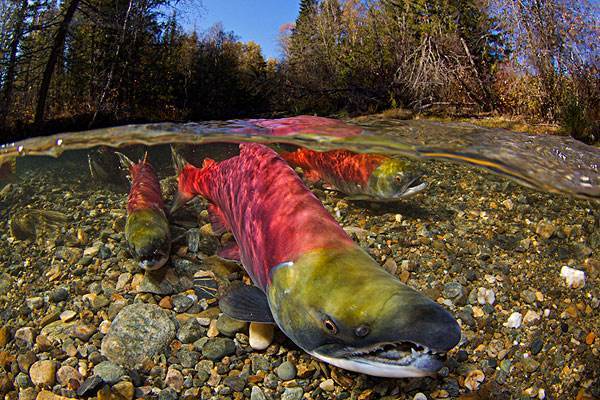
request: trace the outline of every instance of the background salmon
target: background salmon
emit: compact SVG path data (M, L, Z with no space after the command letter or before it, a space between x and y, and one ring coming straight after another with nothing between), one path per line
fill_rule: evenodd
M303 169L307 180L315 182L321 179L335 189L348 195L350 200L393 201L413 195L426 188L426 183L421 181L421 174L410 170L405 161L381 155L356 153L345 150L336 150L320 152L302 148L292 152L284 152L280 155L294 167L299 167Z
M142 268L148 270L154 270L163 266L169 258L171 240L169 226L165 211L165 207L158 178L152 166L147 162L147 154L143 160L135 164L124 155L120 153L116 153L119 157L123 166L128 169L131 181L131 188L128 196L127 211L127 220L125 230L126 237L130 252L139 261Z

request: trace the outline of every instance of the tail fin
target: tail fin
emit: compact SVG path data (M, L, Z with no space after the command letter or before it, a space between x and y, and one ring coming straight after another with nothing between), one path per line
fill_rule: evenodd
M183 157L175 148L176 147L171 146L172 163L177 176L179 176L179 175L184 168L187 163L187 162Z
M123 154L119 152L115 152L115 153L119 158L121 165L125 170L129 171L130 167L134 165L134 162L129 159L128 157Z

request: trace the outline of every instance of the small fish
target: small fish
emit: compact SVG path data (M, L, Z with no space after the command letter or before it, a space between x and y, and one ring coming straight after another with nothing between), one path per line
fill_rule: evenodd
M284 152L280 155L293 167L300 167L304 170L306 179L312 182L322 180L336 190L346 194L350 200L365 200L383 202L396 201L413 195L420 192L426 188L427 184L421 181L421 175L407 170L406 163L401 160L381 155L355 153L345 150L336 150L320 152L302 148L292 152Z
M119 158L114 150L105 146L101 146L94 150L90 150L87 155L88 161L88 167L92 181L97 184L106 184L126 187L127 180L119 166Z
M9 221L9 227L11 236L18 240L34 240L42 235L47 236L57 235L62 227L67 223L67 216L60 212L48 210L33 209L29 209L12 215Z
M116 152L122 164L128 171L131 182L131 188L128 196L127 213L127 219L125 227L126 238L131 255L138 260L141 267L146 270L155 270L160 268L168 261L171 245L171 238L169 226L162 197L160 184L157 176L152 166L147 162L147 153L143 160L135 164L123 154Z
M227 248L227 255L239 258L255 286L242 285L232 290L218 302L221 310L230 317L242 320L276 324L297 345L316 358L345 369L382 377L418 377L434 374L442 365L442 354L455 347L460 338L460 328L455 319L442 307L401 282L386 271L351 239L285 161L269 148L258 144L241 144L239 155L218 163L209 159L205 160L202 168L193 167L174 152L173 158L178 175L178 192L172 212L199 194L210 202L209 212L214 232L231 231L236 244Z

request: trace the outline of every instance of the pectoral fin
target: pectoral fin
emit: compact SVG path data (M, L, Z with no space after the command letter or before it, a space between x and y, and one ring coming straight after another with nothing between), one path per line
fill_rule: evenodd
M241 285L230 290L224 297L219 300L219 307L223 313L232 318L249 322L275 323L269 307L268 301L265 293L255 286L245 285Z

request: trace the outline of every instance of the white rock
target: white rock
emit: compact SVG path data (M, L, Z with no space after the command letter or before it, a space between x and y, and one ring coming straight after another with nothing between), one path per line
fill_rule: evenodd
M522 314L518 312L513 312L509 317L507 321L504 325L505 326L509 328L518 328L521 326L522 318Z
M564 265L561 269L560 276L565 278L568 287L573 288L582 288L585 284L585 272L580 270L574 269Z
M271 324L252 322L249 328L249 343L252 349L257 350L263 350L267 348L273 341L274 330L274 326Z
M478 290L477 295L477 299L479 304L488 304L493 305L495 301L495 294L493 290L494 289L489 289L482 287L481 286Z
M64 310L60 315L60 319L64 322L68 322L74 319L77 315L78 314L74 311L70 310Z
M427 400L427 396L424 394L420 392L414 395L413 400Z

